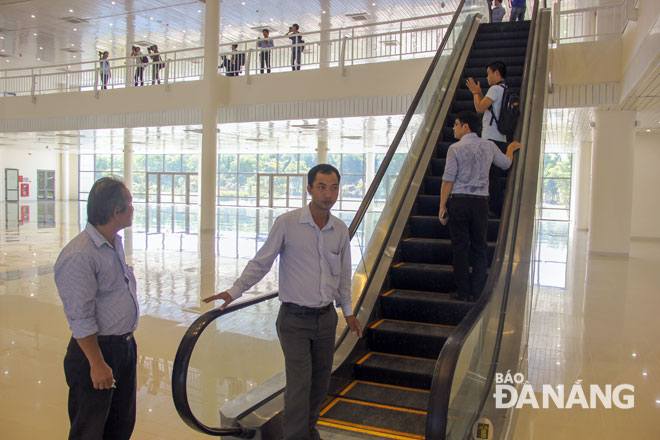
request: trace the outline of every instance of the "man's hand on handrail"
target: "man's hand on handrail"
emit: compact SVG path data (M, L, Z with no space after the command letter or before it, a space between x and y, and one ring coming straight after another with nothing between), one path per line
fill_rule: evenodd
M231 296L227 291L223 291L223 292L202 299L206 303L217 300L224 300L224 303L220 306L220 310L224 310L233 300Z

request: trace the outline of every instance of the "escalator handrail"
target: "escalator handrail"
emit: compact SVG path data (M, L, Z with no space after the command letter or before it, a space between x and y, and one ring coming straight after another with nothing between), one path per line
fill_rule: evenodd
M229 305L226 309L215 308L204 313L193 322L187 330L180 343L174 360L172 376L172 395L177 412L184 422L193 429L209 435L220 436L235 436L250 438L253 434L241 427L220 428L207 426L195 417L190 407L187 395L187 379L188 369L193 350L201 334L208 325L219 317L254 305L278 296L278 292L257 295L245 301L238 301Z
M262 302L277 297L278 291L253 297L249 300L231 304L223 311L217 308L206 312L196 319L183 336L176 354L173 366L172 379L172 395L178 414L187 425L196 430L209 435L220 436L225 435L240 436L249 438L255 433L238 426L227 428L210 427L198 420L194 415L190 407L187 395L187 379L188 369L193 350L204 329L212 322L219 317ZM461 0L451 21L447 28L442 41L416 93L396 135L370 185L349 227L349 238L353 238L373 199L391 161L394 156L437 65L446 47L453 30L467 0ZM335 348L339 346L350 330L346 328L338 339ZM253 408L245 410L241 416L253 411L261 402ZM355 308L357 310L364 297L362 294Z
M461 352L468 336L480 318L488 303L501 274L506 247L509 236L509 230L506 226L511 219L512 213L514 181L519 167L520 154L516 151L507 179L505 199L498 234L498 241L494 254L492 268L482 294L478 301L452 333L445 343L438 357L433 377L428 410L426 439L445 439L448 417L449 403L454 375ZM521 107L520 114L524 115L524 105L531 75L531 58L533 39L529 37L526 52L526 57L521 86L520 103ZM535 0L533 9L529 35L533 35L537 22L538 4L539 0ZM500 320L497 331L494 352L494 358L499 349L503 328L503 319L500 315ZM520 139L522 132L522 117L514 134L514 139ZM492 363L486 382L490 382L493 378L495 367ZM504 290L503 305L508 295L508 281L510 272L506 274L507 283ZM487 396L481 396L479 413L486 400ZM490 387L484 387L487 395Z

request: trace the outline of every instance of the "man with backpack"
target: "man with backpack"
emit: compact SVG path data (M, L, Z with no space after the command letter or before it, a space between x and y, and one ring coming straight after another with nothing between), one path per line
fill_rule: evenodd
M512 140L517 121L519 101L518 97L510 91L505 83L506 67L502 61L494 61L487 66L487 80L490 87L484 97L480 84L470 77L466 82L468 88L473 94L475 109L478 113L483 113L482 122L482 138L493 141L503 153L507 150L507 142ZM490 211L497 216L501 215L501 210L503 202L503 196L505 181L505 173L496 169L491 169L490 182Z

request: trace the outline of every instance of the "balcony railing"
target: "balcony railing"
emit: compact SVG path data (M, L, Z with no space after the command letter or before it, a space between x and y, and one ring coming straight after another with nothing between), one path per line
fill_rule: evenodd
M553 41L558 44L573 43L601 40L612 38L619 38L625 29L626 19L626 8L624 3L571 9L562 9L562 3L558 0L553 6Z
M109 62L109 76L105 85L102 67L97 60L29 68L8 69L0 71L0 88L4 96L36 95L133 87L137 85L165 84L202 79L204 67L204 47L198 47L164 52L159 53L163 63L163 69L156 68L154 63L142 64L138 57L123 57L104 60ZM447 13L312 32L301 34L304 40L300 64L301 70L338 67L342 68L349 65L400 60L433 56L443 37L453 12ZM233 73L222 67L222 56L232 57L231 44L238 44L238 53L243 54L245 59L238 76L250 76L261 72L260 57L262 50L257 48L257 39L224 44L219 46L218 69L219 74ZM271 72L283 72L292 70L292 52L297 49L288 36L272 37L275 46L269 50ZM143 68L142 80L136 77L139 68Z

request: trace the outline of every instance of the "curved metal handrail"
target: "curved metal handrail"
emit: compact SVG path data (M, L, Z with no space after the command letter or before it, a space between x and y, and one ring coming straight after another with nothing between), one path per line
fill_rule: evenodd
M504 203L502 217L498 233L498 240L493 259L493 266L482 294L478 301L452 333L444 345L439 355L433 377L428 410L426 439L445 439L448 417L449 403L454 375L463 346L472 329L482 314L488 303L501 274L510 229L506 226L511 218L514 193L514 181L520 158L520 154L516 151L507 180L507 187ZM525 63L523 81L521 85L521 109L520 114L524 115L524 106L531 76L531 56L533 39L529 38L526 51L527 57ZM499 350L504 322L500 316L492 359L496 360L496 354ZM537 24L538 0L535 0L530 28L530 36L534 31ZM514 133L514 139L520 139L523 127L522 120ZM495 372L495 366L492 362L486 381L490 383ZM510 273L507 273L506 285L504 290L503 307L506 302ZM483 395L479 405L481 411L487 398ZM485 389L491 389L488 385Z
M230 304L224 311L216 308L206 312L194 321L183 336L175 357L172 375L172 394L176 410L184 422L193 429L209 435L218 436L236 436L246 438L252 438L256 432L238 426L226 428L211 427L204 424L195 417L190 407L187 395L187 374L192 352L201 334L210 323L221 316L262 302L277 297L278 293L274 292L257 296L245 301ZM393 141L388 150L348 229L351 240L362 221L391 161L394 156L418 105L444 50L447 45L449 38L466 1L461 0L438 49L426 73ZM335 349L339 347L348 334L350 329L346 328L337 339ZM363 293L355 306L356 311L364 299ZM242 415L254 409L245 410Z
M194 415L190 407L187 395L187 379L188 369L193 350L201 334L208 325L219 317L254 305L278 296L278 292L257 295L245 301L233 303L223 310L216 308L206 312L196 319L186 332L181 341L174 360L172 376L172 395L177 412L185 423L192 428L203 433L215 436L236 436L244 438L250 438L254 437L254 431L238 427L223 428L209 427L198 420Z

